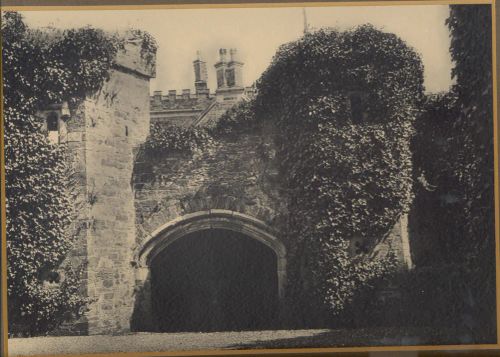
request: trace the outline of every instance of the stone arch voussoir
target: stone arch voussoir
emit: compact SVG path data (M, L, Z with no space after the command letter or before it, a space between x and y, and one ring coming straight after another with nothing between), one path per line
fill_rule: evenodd
M223 210L240 213L257 219L269 225L275 218L275 212L271 209L258 203L250 201L248 198L236 197L229 195L218 195L214 196L194 197L182 200L182 202L176 201L171 201L163 204L158 211L145 218L143 222L137 226L138 242L140 244L155 234L159 227L163 226L167 222L172 221L186 215L204 211L217 210Z
M287 262L285 245L279 240L277 232L261 220L240 212L222 209L211 209L209 210L199 211L182 215L170 220L165 221L145 237L136 249L135 258L138 269L148 269L155 257L159 254L171 244L186 235L197 231L208 229L225 229L241 233L259 241L269 247L276 254L277 260L278 288L279 296L282 297L284 288L286 272L286 262Z

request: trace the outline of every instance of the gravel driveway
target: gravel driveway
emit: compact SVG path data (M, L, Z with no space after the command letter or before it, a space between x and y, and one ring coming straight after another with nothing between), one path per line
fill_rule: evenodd
M172 352L177 351L185 356L190 354L185 350L205 350L205 356L207 350L277 348L281 349L286 348L373 346L455 345L479 343L483 344L494 343L493 339L484 337L476 340L466 331L460 328L450 329L422 328L385 328L334 329L255 331L200 333L134 333L126 335L114 336L101 335L90 336L43 337L25 338L13 338L8 340L9 356L51 356L61 354L80 354L134 352L147 352L143 356L148 356L148 352Z
M243 344L248 345L256 343L293 338L307 338L323 333L329 330L280 330L276 331L256 331L234 332L200 333L137 333L119 336L108 336L104 335L92 336L50 337L20 338L9 339L8 343L9 351L9 356L23 356L94 353L127 352L147 352L220 349L236 348Z

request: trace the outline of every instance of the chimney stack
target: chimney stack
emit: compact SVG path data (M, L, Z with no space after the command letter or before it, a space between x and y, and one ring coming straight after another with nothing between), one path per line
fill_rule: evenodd
M197 59L193 63L195 75L195 90L197 95L208 95L207 81L208 79L207 71L206 62L201 59L200 51L197 51Z
M230 62L236 61L237 59L237 49L233 48L231 48L230 51Z
M217 87L219 88L223 88L227 87L226 75L226 71L227 65L226 58L227 50L223 48L222 48L220 49L219 50L219 62L218 62L214 65L216 70L217 80Z
M220 49L219 50L220 62L226 62L226 60L227 50L223 48L222 48Z
M226 74L226 83L228 87L243 87L243 78L242 71L243 63L238 60L237 55L237 49L233 48L230 51L230 61L227 65Z

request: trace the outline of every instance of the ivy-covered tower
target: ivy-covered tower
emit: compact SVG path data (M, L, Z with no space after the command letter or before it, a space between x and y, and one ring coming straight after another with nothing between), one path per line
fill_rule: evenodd
M75 244L66 262L76 268L82 266L85 272L80 292L91 299L89 309L77 323L72 322L62 326L73 333L90 334L103 334L129 332L134 300L135 270L131 262L136 238L134 195L130 184L136 148L144 142L149 132L149 81L155 74L155 47L144 50L143 38L131 32L125 35L123 48L118 51L114 64L109 72L109 78L98 92L86 97L75 106L67 108L66 104L54 106L41 113L46 117L48 134L53 142L66 143L75 172L77 187L77 215L72 232L75 236Z

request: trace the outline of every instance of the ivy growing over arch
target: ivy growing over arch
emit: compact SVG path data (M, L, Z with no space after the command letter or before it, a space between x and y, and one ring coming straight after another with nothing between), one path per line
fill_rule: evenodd
M195 127L183 127L171 125L165 125L161 123L153 123L150 128L150 133L144 145L145 148L150 155L160 155L174 152L178 152L190 154L197 152L202 151L206 148L211 147L213 143L213 139L212 137L205 128Z

